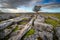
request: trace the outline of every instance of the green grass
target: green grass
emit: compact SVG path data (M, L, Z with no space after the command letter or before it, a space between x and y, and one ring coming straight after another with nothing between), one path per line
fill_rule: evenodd
M25 24L26 24L28 23L23 21L19 23L20 25Z
M49 18L45 20L45 23L53 25L53 27L55 27L60 24L58 21L50 19L51 18Z
M23 18L23 20L28 20L28 18Z
M22 25L27 24L28 20L27 18L23 18L23 20L19 22L20 25L24 24Z
M49 14L43 14L41 15L48 16L53 16L58 18L59 20L60 18L60 13L58 14L59 13L51 14L47 13Z
M35 32L35 30L33 28L29 30L21 39L22 40L24 40L25 37L29 37L29 36L34 34Z
M35 30L34 29L30 29L25 35L25 37L27 37L35 33Z
M12 31L14 32L18 30L19 30L18 24L15 29Z
M7 29L11 29L13 27L8 26Z
M17 17L18 17L21 15L19 14L14 15Z
M60 14L55 14L55 18L56 17L60 19Z
M15 32L18 30L22 30L24 28L22 27L20 28L19 29L18 24L15 29L12 31Z

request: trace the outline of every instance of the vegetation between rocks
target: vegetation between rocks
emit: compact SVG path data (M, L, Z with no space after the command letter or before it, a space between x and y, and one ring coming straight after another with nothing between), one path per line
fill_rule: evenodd
M30 29L25 35L25 37L27 37L35 33L35 30L34 29Z
M14 32L18 30L19 30L18 24L15 29L12 31Z
M45 20L45 23L53 25L53 27L55 27L60 24L58 21L50 19L51 18L49 18Z
M22 40L24 40L25 37L29 37L29 36L34 34L35 32L35 30L33 28L29 30L21 39Z

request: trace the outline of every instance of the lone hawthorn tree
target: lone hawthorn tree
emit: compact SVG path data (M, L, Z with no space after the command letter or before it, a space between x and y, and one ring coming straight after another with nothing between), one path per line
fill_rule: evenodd
M39 13L37 12L41 10L41 6L40 5L36 5L36 7L35 5L33 11L36 12L36 18Z

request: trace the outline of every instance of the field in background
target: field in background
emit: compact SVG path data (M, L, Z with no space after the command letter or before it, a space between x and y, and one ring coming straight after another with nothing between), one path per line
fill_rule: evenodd
M52 13L45 13L47 14L43 14L41 15L48 16L52 16L56 17L60 19L60 13L54 13L56 14Z
M0 21L2 21L14 18L14 17L23 16L32 16L36 14L32 13L1 13L0 16ZM45 17L54 17L60 20L60 14L60 13L41 13L39 14ZM52 24L54 26L60 25L60 21L59 22L55 20L53 20L54 18L53 19L47 18L45 21L45 23Z

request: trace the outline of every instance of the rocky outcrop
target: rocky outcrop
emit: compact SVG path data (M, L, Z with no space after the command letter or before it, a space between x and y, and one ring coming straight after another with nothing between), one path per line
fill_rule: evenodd
M52 25L47 24L43 23L34 23L35 25L34 26L37 32L38 31L40 36L43 40L47 39L45 38L46 36L48 40L53 40L53 33L52 29L53 31Z
M41 40L53 40L53 26L48 24L44 23L45 18L41 16L38 16L37 19L35 19L33 28L35 29L35 33L32 35L28 37L24 38L24 40L38 40L38 36Z
M14 32L11 34L12 35L11 38L8 39L8 40L20 40L21 38L26 32L29 31L31 28L32 27L32 23L35 18L31 19L31 21L28 24L24 25L24 28L22 30L18 30L18 31ZM16 34L14 35L14 34ZM13 35L12 34L13 34Z
M12 24L14 23L12 22L16 23L23 20L23 18L27 18L28 19L31 17L24 17L22 18L23 17L18 17L16 18L11 19L4 21L3 20L0 24L0 29L3 29Z
M18 30L19 31L13 32L14 30L17 30L15 29L17 25L17 22L19 22L22 21L23 19L26 18L26 19L30 19L31 17L16 17L17 18L9 19L9 20L5 20L5 21L0 22L0 40L6 40L6 39L9 39L10 40L9 38L10 38L11 35L13 35L13 34L18 34L16 39L18 39L20 36L22 37L21 35L24 35L25 34L25 31L27 32L30 29L29 27L30 24L28 24L26 25L27 28L25 28L26 30L24 30L24 34L23 31L21 30L21 34L18 34L18 32L20 32L20 30ZM23 28L24 29L23 27L18 27L22 29ZM12 39L13 39L13 36ZM25 26L24 26L25 27ZM28 27L27 26L28 26ZM16 36L16 35L15 35ZM7 38L8 37L8 38Z
M38 40L39 39L39 40L54 40L55 37L54 36L56 35L58 39L57 40L60 40L60 27L57 27L53 29L53 26L49 24L47 24L43 22L45 21L45 17L41 16L41 15L38 15L36 19L35 17L31 19L32 18L27 16L26 17L16 17L17 18L9 19L9 20L7 20L0 23L0 40L2 39L2 40L5 40L8 37L8 39L7 40L21 40L21 38L24 36L25 33L28 32L32 28L35 30L35 33L27 37L24 37L24 40ZM30 22L24 25L18 25L18 30L16 30L16 28L18 23L17 22L19 22L24 19L23 18L31 19L31 20L29 21ZM8 25L11 25L11 26L8 27ZM10 24L14 23L13 25ZM14 25L14 24L16 24ZM55 19L54 19L55 20ZM33 26L33 27L32 26ZM10 28L9 28L10 27ZM14 31L15 30L15 31Z

